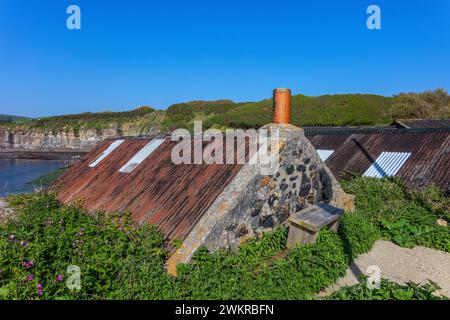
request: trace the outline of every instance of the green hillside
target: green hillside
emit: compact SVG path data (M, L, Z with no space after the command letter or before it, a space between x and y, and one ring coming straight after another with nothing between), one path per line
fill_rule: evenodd
M0 123L21 123L26 122L32 120L29 118L18 116L4 114L0 114Z
M135 122L139 120L142 122L147 122L150 124L157 123L157 119L155 117L155 109L147 106L143 106L132 111L116 112L104 112L94 113L88 112L79 114L59 116L47 117L34 120L26 124L27 127L32 128L46 129L55 132L66 130L70 128L76 131L80 130L81 128L88 129L94 129L101 130L107 128L119 128L123 125L131 122Z
M116 129L119 131L126 127L133 127L143 132L150 127L160 126L166 112L156 110L150 107L144 106L134 110L121 112L100 112L96 113L88 112L79 114L56 116L32 119L27 122L19 123L0 123L0 129L3 127L10 130L18 129L23 131L30 130L40 130L48 132L65 132L73 130L76 135L81 129L94 129L100 131L104 129Z
M203 101L199 100L200 101L191 101L191 102L175 104L169 107L166 111L165 118L163 122L163 131L171 131L177 128L191 128L193 125L193 121L198 120L206 121L211 118L228 113L245 104L246 103L236 103L230 100Z
M150 128L158 128L163 132L169 132L177 128L184 128L193 129L193 120L202 120L205 128L213 127L222 129L231 127L238 128L257 128L270 122L272 117L272 99L265 99L260 101L236 103L230 100L202 101L201 100L175 104L164 110L158 110L148 107L141 107L132 111L116 112L85 113L73 115L57 116L25 121L17 119L12 123L9 115L3 118L9 122L2 122L2 126L16 126L20 122L20 129L41 129L56 132L72 129L77 132L81 129L98 129L115 128L120 131L125 127L137 128L139 132L145 132ZM419 93L404 93L391 97L369 94L343 94L314 96L296 95L292 96L292 123L301 126L341 126L378 125L389 124L395 119L407 118L411 119L415 118L442 119L450 118L450 97L445 90L438 90Z
M292 122L300 126L338 126L385 125L391 123L394 119L407 118L434 118L439 119L450 118L450 97L446 91L439 89L438 90L421 93L404 93L391 97L369 94L341 94L316 96L294 95L291 100ZM272 99L267 99L256 102L239 103L210 101L203 104L178 104L167 108L165 123L171 123L165 128L170 129L183 127L192 128L192 120L203 120L206 128L210 127L223 128L231 127L236 128L257 128L272 121Z
M349 94L327 95L315 97L300 95L294 95L291 102L292 122L297 125L304 126L338 126L347 125L351 126L366 125L379 125L391 123L393 119L406 118L450 118L450 99L448 93L441 89L435 91L420 93L407 93L389 97L367 94ZM267 99L258 102L248 103L238 106L232 110L209 118L206 122L206 126L256 128L270 122L272 115L272 99Z
M316 97L312 97L301 95L296 95L292 97L291 105L292 115L292 122L297 125L305 126L326 125L358 125L381 124L390 123L390 119L387 112L392 103L392 98L372 95L346 94L344 95L327 95ZM248 103L240 106L228 112L212 117L207 120L207 126L214 125L233 127L255 128L270 122L272 115L272 98L258 102Z

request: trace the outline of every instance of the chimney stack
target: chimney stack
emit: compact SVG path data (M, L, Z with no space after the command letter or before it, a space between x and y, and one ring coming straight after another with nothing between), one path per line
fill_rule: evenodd
M290 124L290 113L291 93L291 89L282 88L278 88L273 90L273 123L284 124Z

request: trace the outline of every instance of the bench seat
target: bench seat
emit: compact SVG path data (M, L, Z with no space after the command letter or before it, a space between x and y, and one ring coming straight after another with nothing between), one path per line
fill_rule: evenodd
M318 203L318 204L311 206L292 215L289 219L289 233L287 243L287 247L290 248L298 244L315 243L319 232L324 227L330 227L333 231L337 232L339 225L340 219L344 212L344 209L337 208L324 203Z

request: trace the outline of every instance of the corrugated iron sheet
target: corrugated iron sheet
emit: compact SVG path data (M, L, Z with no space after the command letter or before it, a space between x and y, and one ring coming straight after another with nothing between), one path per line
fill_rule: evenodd
M93 167L94 167L97 165L112 152L124 142L124 140L115 140L117 141L113 141L101 155L93 162L88 166Z
M383 152L412 153L395 175L401 177L410 187L422 187L433 183L439 186L446 192L450 194L450 130L441 129L437 130L432 129L420 130L390 130L385 131L381 130L364 133L353 133L348 131L342 131L337 135L334 131L328 134L306 135L317 149L334 149L330 146L336 147L334 152L325 162L334 174L338 176L345 171L363 174Z
M408 128L450 128L450 119L436 120L438 119L400 119L395 121L394 120L393 124L399 127Z
M322 161L326 161L334 152L334 150L328 150L318 149L316 150L319 156Z
M400 169L407 160L411 154L407 152L382 152L380 155L372 164L366 171L363 176L379 178L388 177L394 176Z
M129 173L131 172L140 164L153 152L166 140L164 139L153 139L145 146L131 159L121 168L120 167L119 172L125 173Z
M136 222L156 224L168 239L184 239L206 211L242 167L242 165L220 164L208 164L176 165L171 161L171 151L176 143L167 139L153 152L146 157L142 159L142 163L131 172L124 174L119 171L131 158L152 140L151 138L143 139L127 139L92 169L89 165L107 149L112 141L106 141L85 156L83 160L71 167L66 174L56 181L52 188L58 192L58 198L65 203L70 203L76 200L81 200L85 208L90 211L102 210L110 212L121 211L129 211ZM193 140L192 144L201 142ZM236 144L236 148L243 147Z
M350 134L335 134L331 133L333 134L318 134L310 136L307 136L315 147L316 149L329 150L334 150L338 149L341 144L345 141Z

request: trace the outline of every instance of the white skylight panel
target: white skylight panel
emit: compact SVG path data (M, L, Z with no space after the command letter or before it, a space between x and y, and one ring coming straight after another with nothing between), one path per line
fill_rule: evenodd
M164 139L155 139L151 141L145 146L130 160L120 169L119 168L119 172L125 173L129 173L131 172L141 163L153 152L166 140Z
M319 156L322 161L326 161L334 152L334 150L318 149L316 150Z
M407 152L382 152L378 158L375 161L367 170L362 176L380 178L393 176L397 173L407 160L410 157L411 153Z
M92 168L96 166L112 152L124 142L124 140L116 140L112 142L108 147L96 160L92 162L92 163L88 166Z

